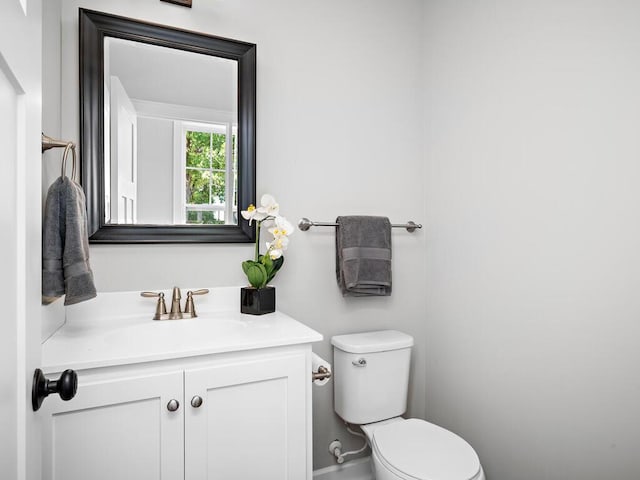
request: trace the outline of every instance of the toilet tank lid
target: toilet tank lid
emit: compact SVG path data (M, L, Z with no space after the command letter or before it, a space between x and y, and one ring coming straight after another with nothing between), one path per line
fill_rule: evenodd
M412 347L414 343L413 337L400 331L392 330L367 332L334 336L331 341L332 345L341 350L350 353L368 353L395 350Z

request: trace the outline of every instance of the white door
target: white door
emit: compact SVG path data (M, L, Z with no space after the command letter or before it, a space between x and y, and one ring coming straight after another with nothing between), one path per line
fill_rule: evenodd
M164 373L136 376L121 374L116 378L95 377L79 375L77 396L69 401L63 401L57 396L47 398L41 409L44 422L43 463L43 480L107 480L124 479L147 480L182 480L184 472L183 370Z
M250 479L273 480L302 480L310 478L311 466L307 464L308 433L307 426L306 393L309 382L304 353L262 358L185 371L185 480L245 480Z
M0 224L2 228L0 239L0 291L2 295L2 334L0 340L0 475L3 479L36 480L40 478L40 446L41 440L37 418L30 406L30 392L33 373L40 363L41 233L41 85L41 0L2 0L0 19L0 139L2 171L0 175Z
M110 86L111 136L111 178L112 182L111 203L112 208L111 219L119 224L132 224L137 223L137 113L126 91L117 77L111 76Z

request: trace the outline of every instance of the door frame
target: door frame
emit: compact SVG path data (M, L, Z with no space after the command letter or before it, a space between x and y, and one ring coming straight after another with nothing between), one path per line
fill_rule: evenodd
M38 480L41 474L40 445L41 441L40 422L31 407L31 387L34 369L39 366L41 357L41 228L42 196L41 183L42 165L41 140L42 104L42 0L9 0L4 2L0 19L0 67L15 89L16 101L15 118L7 120L15 122L15 156L3 161L3 171L0 188L13 184L13 202L2 207L2 215L7 217L10 228L3 226L7 235L11 235L10 250L12 268L2 269L2 284L11 285L12 294L3 296L3 304L10 303L15 313L9 321L15 321L15 361L0 367L7 378L14 378L15 403L6 414L15 415L15 430L5 442L16 442L2 461L15 466L15 479Z

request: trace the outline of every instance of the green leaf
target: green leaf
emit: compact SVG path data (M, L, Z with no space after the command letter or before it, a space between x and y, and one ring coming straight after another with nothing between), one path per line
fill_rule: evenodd
M270 257L269 255L260 255L260 261L265 267L268 271L272 266L273 262Z
M280 269L282 266L284 262L284 256L280 256L280 257L273 261L274 265L274 267L276 270L276 271Z
M246 263L251 264L246 267L245 273L247 277L249 282L253 287L258 288L262 288L266 285L268 276L266 270L264 266L258 262L248 261L243 263L243 270Z
M248 271L249 267L255 263L255 262L251 260L247 260L247 261L242 262L242 268L245 275L248 275Z
M282 266L284 262L284 256L282 256L272 261L272 267L267 273L267 278L265 284L265 285L271 282L271 281L276 275Z

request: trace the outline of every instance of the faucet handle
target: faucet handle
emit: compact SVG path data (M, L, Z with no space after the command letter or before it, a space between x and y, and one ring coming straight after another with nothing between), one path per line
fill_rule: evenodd
M189 314L193 318L197 317L197 316L193 299L193 295L203 295L209 293L209 289L200 289L193 291L187 291L187 299L185 305L184 313Z
M167 310L163 292L151 292L145 291L140 293L141 297L152 298L158 297L158 301L156 306L156 310L155 314L153 318L155 320L160 320L162 315L167 313Z
M153 297L153 298L162 296L163 297L164 297L164 293L162 292L158 292L142 291L144 292L140 292L140 296L145 297Z
M203 288L205 289L200 289L192 291L188 291L188 296L189 294L196 295L202 295L207 294L209 293L209 289Z

